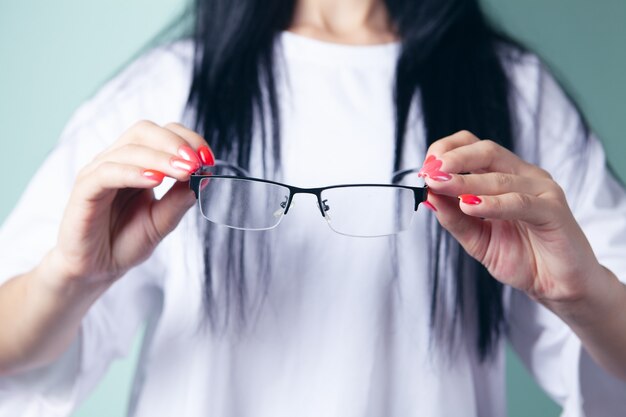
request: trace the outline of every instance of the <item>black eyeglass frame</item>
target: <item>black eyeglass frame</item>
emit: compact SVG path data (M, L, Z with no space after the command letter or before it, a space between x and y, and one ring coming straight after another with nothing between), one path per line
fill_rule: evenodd
M214 178L243 179L281 186L289 189L289 195L285 205L283 215L287 214L291 205L293 198L296 194L311 194L315 196L318 202L318 207L323 217L326 217L325 212L325 201L322 200L322 192L329 189L356 187L374 187L401 188L411 190L414 196L414 211L417 211L420 203L426 201L428 194L428 188L426 185L422 187L402 185L394 183L401 181L407 174L419 172L419 168L406 169L392 173L392 184L386 184L362 183L356 184L341 184L322 187L304 188L290 185L270 180L253 177L250 176L247 171L237 166L221 160L216 160L214 166L202 166L190 176L189 187L194 193L197 200L199 197L201 180L205 178ZM219 167L230 169L238 175L217 175L203 173Z

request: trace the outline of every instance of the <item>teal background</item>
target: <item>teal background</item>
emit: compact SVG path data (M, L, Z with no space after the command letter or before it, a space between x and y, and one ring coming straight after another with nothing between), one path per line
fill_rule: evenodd
M179 0L109 0L105 2L70 0L24 0L0 2L0 129L2 140L0 155L0 174L4 194L0 202L0 222L8 215L35 169L52 147L73 110L144 47L183 10L186 2ZM626 2L615 0L596 2L585 0L485 0L485 5L503 28L525 42L549 63L577 100L606 147L610 162L622 179L626 179L626 144L624 132L626 85ZM138 354L140 341L139 335L131 356L114 364L105 379L85 404L75 413L74 417L115 417L124 415L134 365ZM538 389L515 356L509 351L507 373L509 416L557 416L560 409Z

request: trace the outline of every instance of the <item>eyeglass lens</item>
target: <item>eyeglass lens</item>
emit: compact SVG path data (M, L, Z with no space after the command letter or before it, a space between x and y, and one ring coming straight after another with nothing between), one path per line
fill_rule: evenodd
M414 212L414 195L412 190L398 187L368 186L354 186L330 188L322 191L321 196L324 216L331 228L338 233L351 236L370 237L391 235L409 228ZM203 178L200 183L200 213L208 220L214 223L238 229L249 230L264 230L276 227L280 222L286 209L290 193L289 188L276 184L238 178Z
M200 183L200 194L199 198L201 214L208 220L214 223L238 229L251 230L264 230L276 227L282 219L290 192L288 188L279 185L244 179L234 178L203 178Z
M361 186L353 186L349 187L340 187L323 190L321 196L324 205L325 217L329 225L335 232L351 236L364 237L370 237L390 235L406 230L410 225L414 211L414 195L412 190L403 188L393 187Z

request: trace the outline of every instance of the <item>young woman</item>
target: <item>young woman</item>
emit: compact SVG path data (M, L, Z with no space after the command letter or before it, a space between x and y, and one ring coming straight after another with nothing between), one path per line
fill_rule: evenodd
M537 58L492 29L475 0L301 1L198 0L194 38L157 49L130 66L77 112L54 151L43 164L0 232L0 416L67 416L93 389L112 360L125 354L137 330L147 320L148 328L134 384L129 416L505 416L504 343L509 340L545 390L565 408L564 416L619 416L626 407L626 288L621 281L626 277L626 194L606 168L603 150L576 110ZM406 185L422 178L429 190Z

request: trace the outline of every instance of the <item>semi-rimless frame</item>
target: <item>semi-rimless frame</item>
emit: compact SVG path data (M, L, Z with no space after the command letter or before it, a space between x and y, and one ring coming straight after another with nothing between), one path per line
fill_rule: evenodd
M208 220L214 223L237 229L248 230L265 230L275 228L291 208L294 196L298 194L310 194L315 196L321 214L335 232L349 236L368 237L392 235L407 229L414 213L427 197L427 186L420 187L397 184L408 174L418 172L419 168L408 169L392 173L391 184L341 184L322 187L304 188L269 180L251 177L244 169L224 161L217 160L214 166L203 166L190 176L190 186L199 202L201 214ZM235 175L222 175L226 171Z

